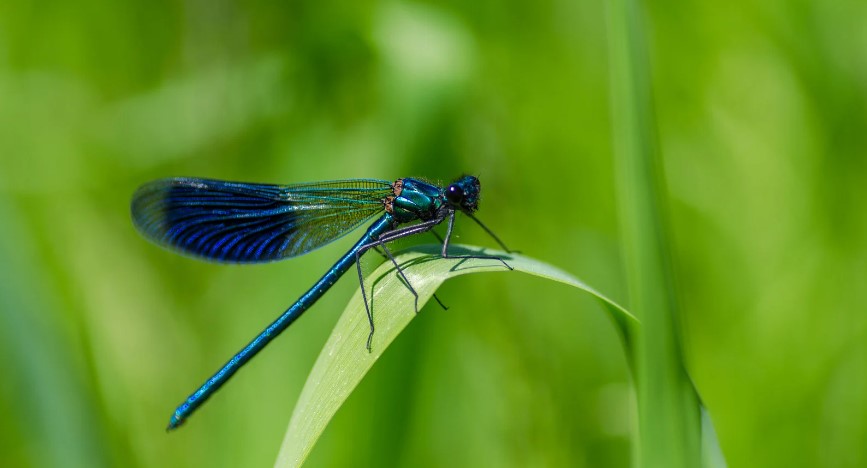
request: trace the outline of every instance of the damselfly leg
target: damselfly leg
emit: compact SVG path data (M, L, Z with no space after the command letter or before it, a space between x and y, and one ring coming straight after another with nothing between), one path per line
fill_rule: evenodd
M445 216L444 216L403 228L397 229L383 233L373 242L361 246L356 252L356 262L358 277L369 322L370 330L366 347L370 351L375 327L370 306L367 297L360 265L360 256L369 249L377 250L381 248L394 265L398 274L414 297L415 303L415 312L418 313L418 294L412 286L401 267L385 244L402 238L426 232L432 232L437 238L441 237L432 229L444 220ZM453 230L456 211L450 210L446 215L449 219L448 228L445 238L441 238L442 242L441 258L456 259L484 259L499 260L509 271L514 269L503 258L491 255L448 255L448 249L449 243ZM472 218L507 251L510 251L493 233L477 219ZM434 297L441 307L447 310L447 308L434 293Z

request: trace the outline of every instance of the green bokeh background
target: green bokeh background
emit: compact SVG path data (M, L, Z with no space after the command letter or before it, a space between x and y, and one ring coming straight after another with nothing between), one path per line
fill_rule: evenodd
M258 266L203 264L143 241L129 222L128 201L136 186L154 178L181 175L285 183L343 178L421 176L444 182L463 172L480 176L484 189L480 217L511 246L570 271L623 304L628 304L621 265L612 158L605 1L480 2L322 2L126 1L35 2L8 0L0 3L0 466L271 466L306 374L357 283L347 277L176 433L162 431L174 406L303 292L354 240L347 238L298 260ZM867 3L861 1L689 1L647 4L648 44L665 171L687 366L714 420L722 452L731 467L867 466ZM427 306L341 409L309 459L309 466L628 466L635 415L625 356L615 331L594 302L563 286L520 275L462 276L438 293L450 310ZM462 221L457 242L493 245L479 229Z

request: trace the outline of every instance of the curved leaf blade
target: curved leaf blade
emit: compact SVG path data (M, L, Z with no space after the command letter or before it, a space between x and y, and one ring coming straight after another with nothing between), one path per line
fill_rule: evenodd
M306 382L292 416L277 458L276 467L297 467L303 463L330 420L357 385L390 344L417 314L412 307L414 298L398 276L392 262L382 263L367 279L365 285L368 296L373 298L371 304L376 328L370 353L366 349L369 326L360 290L352 297L319 356ZM441 284L447 279L469 273L496 272L511 272L497 259L441 259L439 246L428 245L411 248L395 258L419 296L418 307L422 308ZM449 253L455 255L491 255L503 257L514 270L570 285L586 292L597 298L614 321L627 347L638 323L637 319L624 308L575 277L551 265L517 254L468 246L451 245ZM626 356L631 356L631 350L627 349Z

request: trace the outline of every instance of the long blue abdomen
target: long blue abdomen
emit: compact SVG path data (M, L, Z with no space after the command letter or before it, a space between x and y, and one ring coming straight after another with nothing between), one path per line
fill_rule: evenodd
M290 325L320 298L355 262L357 253L362 246L374 241L382 234L394 228L395 223L391 215L385 214L369 227L364 236L342 257L334 264L328 272L277 319L231 359L178 407L170 419L168 429L176 428L224 384L233 374Z

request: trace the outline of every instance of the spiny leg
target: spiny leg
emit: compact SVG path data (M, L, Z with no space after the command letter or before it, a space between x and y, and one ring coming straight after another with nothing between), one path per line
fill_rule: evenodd
M443 218L439 218L414 225L405 228L384 233L380 236L378 240L369 244L362 246L361 252L368 248L372 248L379 252L379 246L388 254L383 256L391 260L406 285L415 296L416 302L416 312L418 312L417 304L418 296L412 287L407 278L385 244L386 242L390 242L408 236L425 232L432 232L439 240L444 241L432 228L441 222ZM436 301L444 310L449 310L434 292L433 296Z
M440 307L444 310L449 310L449 307L445 305L437 295L436 293L433 293L433 297ZM431 229L429 231L438 241L441 245L444 241L444 240L435 230ZM379 252L378 248L375 249L385 258L388 258L381 252Z
M415 312L418 313L418 302L419 296L412 286L402 269L395 259L385 243L384 242L379 245L383 250L387 256L392 262L401 278L404 282L406 286L415 297ZM436 301L444 310L448 310L448 307L444 305L434 292L433 296Z
M429 232L437 239L440 244L442 244L446 241L434 230L432 228ZM434 292L433 297L443 310L449 310L449 308L440 300L438 296Z
M360 256L369 249L375 249L378 247L382 247L395 266L399 274L412 294L415 296L415 309L418 314L418 294L412 287L399 265L385 245L385 243L396 240L401 238L431 230L437 224L443 220L443 219L433 220L388 232L383 234L375 241L361 246L355 253L357 272L370 327L370 331L367 342L367 348L370 353L371 349L372 339L375 329L372 314L368 301L365 289L363 276L361 271ZM441 306L445 307L441 302L437 299Z
M356 259L356 263L357 271L359 282L361 286L361 290L369 322L370 330L367 342L366 347L369 353L371 350L371 342L374 331L374 324L373 320L372 313L368 304L366 293L364 286L363 277L361 269L360 260L361 251L356 251L355 255Z
M518 251L512 250L507 247L491 229L490 229L471 213L464 213L480 226L488 234L508 253L521 253Z
M498 256L488 255L448 255L448 249L449 241L451 237L454 225L455 215L455 211L451 211L450 213L447 231L443 244L441 254L441 258L458 259L490 259L500 261L504 266L510 270L515 270L504 259ZM504 249L508 250L499 240L495 235L477 220L476 221L496 240L497 240ZM475 219L470 215L471 218Z
M433 220L404 228L388 232L383 234L375 241L361 246L356 253L356 261L366 250L373 249L377 250L381 247L395 266L397 271L411 292L415 297L416 306L415 308L418 313L417 303L418 299L418 295L403 272L402 269L385 244L386 242L390 242L402 238L431 230L433 226L442 221L440 220ZM357 260L356 264L361 278L360 266ZM363 278L361 284L363 290Z
M404 282L406 286L409 290L414 296L414 306L416 314L418 313L418 301L419 297L417 293L412 286L408 279L392 254L388 248L385 243L381 243L381 247L391 261L395 267L399 276Z
M381 250L379 245L376 245L371 248L385 259L391 259L397 268L397 265L393 258L385 253ZM445 305L437 295L436 293L433 293L433 297L440 307L444 310L449 310L449 307ZM443 242L443 238L435 231L431 229L430 231L439 241L441 243ZM407 286L412 289L408 282L406 282ZM384 243L381 247L385 248Z
M418 312L417 307L417 303L418 297L401 270L399 266L393 256L384 243L382 244L378 244L374 245L369 249L373 250L379 254L385 259L390 260L395 266L404 281L405 284L415 296L416 306L416 312ZM442 304L434 293L434 296L442 307Z

